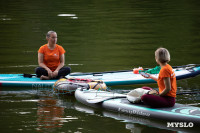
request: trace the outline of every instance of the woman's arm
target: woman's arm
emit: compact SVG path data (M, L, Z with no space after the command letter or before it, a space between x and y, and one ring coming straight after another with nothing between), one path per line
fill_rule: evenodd
M162 93L158 94L161 96L165 96L171 89L171 82L169 77L165 77L164 80L165 88L162 92Z
M153 76L149 74L150 76L148 77L156 81L158 80L158 78Z
M65 62L65 55L63 53L60 58L60 64L59 65L53 73L53 77L57 77L58 75L59 70L64 66Z
M156 81L158 80L157 77L155 77L150 74L146 73L146 74L150 76L148 77L146 77L142 75L144 78L152 79Z
M50 70L43 62L44 56L42 53L38 53L38 62L39 66L47 70L47 71Z
M45 71L46 69L48 73L48 77L50 77L51 79L52 75L52 71L43 63L44 55L42 53L38 53L38 62L39 66L45 69Z
M64 66L65 62L65 55L63 53L60 58L60 63L58 67L57 67L55 71L58 71Z

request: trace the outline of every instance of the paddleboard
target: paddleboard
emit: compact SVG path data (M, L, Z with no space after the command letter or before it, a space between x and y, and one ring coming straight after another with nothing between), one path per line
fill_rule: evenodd
M156 83L154 80L145 78L139 74L133 74L133 72L129 70L130 71L124 70L120 70L122 71L101 72L89 73L73 73L65 77L68 78L83 79L102 80L107 86L118 85L124 85L139 84ZM25 87L52 87L52 85L58 80L41 80L38 78L34 76L30 78L28 77L24 77L23 74L0 74L0 86L5 86L20 87L24 86ZM177 80L184 79L196 76L200 74L200 66L196 65L186 65L184 66L180 66L174 67L174 69L176 76ZM158 74L154 74L154 76L158 76Z
M78 111L93 115L95 115L99 117L107 117L115 119L125 123L125 128L131 130L133 133L133 131L138 132L138 131L142 132L143 130L144 129L140 127L142 126L141 125L147 125L149 127L153 127L157 129L162 129L180 132L187 132L198 133L200 128L200 127L188 127L190 126L182 128L184 127L173 125L169 125L172 123L161 120L153 119L151 119L134 115L132 115L121 113L105 110L98 110L97 112L97 109L80 103L81 102L77 102L74 104L74 108ZM142 124L140 125L137 123Z
M128 101L125 97L127 95L111 92L94 90L90 89L89 90L81 88L78 88L75 93L75 98L80 102L86 105L97 108L101 108L112 111L124 114L140 116L154 119L163 120L167 122L182 122L188 124L192 124L189 126L199 126L200 124L200 108L176 103L175 106L166 108L152 108L148 106L141 103L142 104L133 104Z
M156 83L154 80L145 78L139 74L133 74L133 70L125 71L122 70L123 71L100 72L88 73L73 73L67 76L67 78L81 78L85 79L102 80L107 86L118 85L126 85L139 84ZM182 66L174 67L176 78L178 80L194 77L200 74L200 66L186 65L184 66ZM153 76L158 77L158 74L152 74Z
M0 74L0 86L7 87L5 86L14 87L32 87L37 88L44 87L44 88L48 87L52 87L53 84L58 80L54 79L56 80L39 80L41 79L34 76L30 78L28 77L24 77L23 74Z

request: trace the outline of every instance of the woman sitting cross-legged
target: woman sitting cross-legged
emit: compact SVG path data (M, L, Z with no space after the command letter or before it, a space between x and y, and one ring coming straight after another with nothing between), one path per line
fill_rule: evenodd
M57 44L57 33L54 31L49 31L46 36L48 43L40 47L40 48L38 51L38 60L39 68L38 66L35 70L36 75L42 80L53 79L58 79L63 77L69 74L71 70L71 68L70 67L66 67L64 66L65 62L65 51L63 47Z
M177 89L176 78L175 74L172 68L168 63L170 60L170 55L167 49L163 48L160 48L155 51L155 57L156 61L161 67L158 78L155 77L149 74L148 74L149 76L147 77L143 76L146 78L150 78L156 81L158 81L157 82L159 89L159 93L157 94L152 95L150 94L144 94L141 98L144 104L148 105L152 107L170 107L174 106L175 102L176 93Z

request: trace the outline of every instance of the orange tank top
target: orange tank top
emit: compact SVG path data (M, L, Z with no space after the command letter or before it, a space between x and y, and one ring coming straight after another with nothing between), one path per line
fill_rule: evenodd
M166 94L166 96L175 97L176 97L177 86L176 81L176 77L174 71L170 65L168 64L163 67L161 69L159 73L158 81L157 81L159 89L159 93L161 93L165 88L164 79L165 77L169 77L170 79L171 86L171 90Z
M55 71L58 66L60 63L60 59L61 55L65 53L65 51L63 47L59 45L56 44L56 47L52 50L48 48L47 44L46 44L42 46L41 46L38 51L38 53L42 53L44 57L43 62L50 70Z

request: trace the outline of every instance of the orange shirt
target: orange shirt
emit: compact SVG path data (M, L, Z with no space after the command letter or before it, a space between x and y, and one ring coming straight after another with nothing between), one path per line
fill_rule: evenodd
M166 94L166 96L175 97L176 97L177 84L176 83L176 77L174 71L170 65L168 64L163 67L161 69L159 73L158 81L157 81L159 89L159 93L161 93L165 88L164 79L165 77L169 77L170 79L171 86L171 90Z
M55 71L58 66L60 63L60 56L65 53L65 51L63 47L59 45L56 44L56 48L55 46L54 50L50 50L47 45L46 43L45 45L41 46L38 51L38 53L42 53L44 56L43 62L50 70Z

